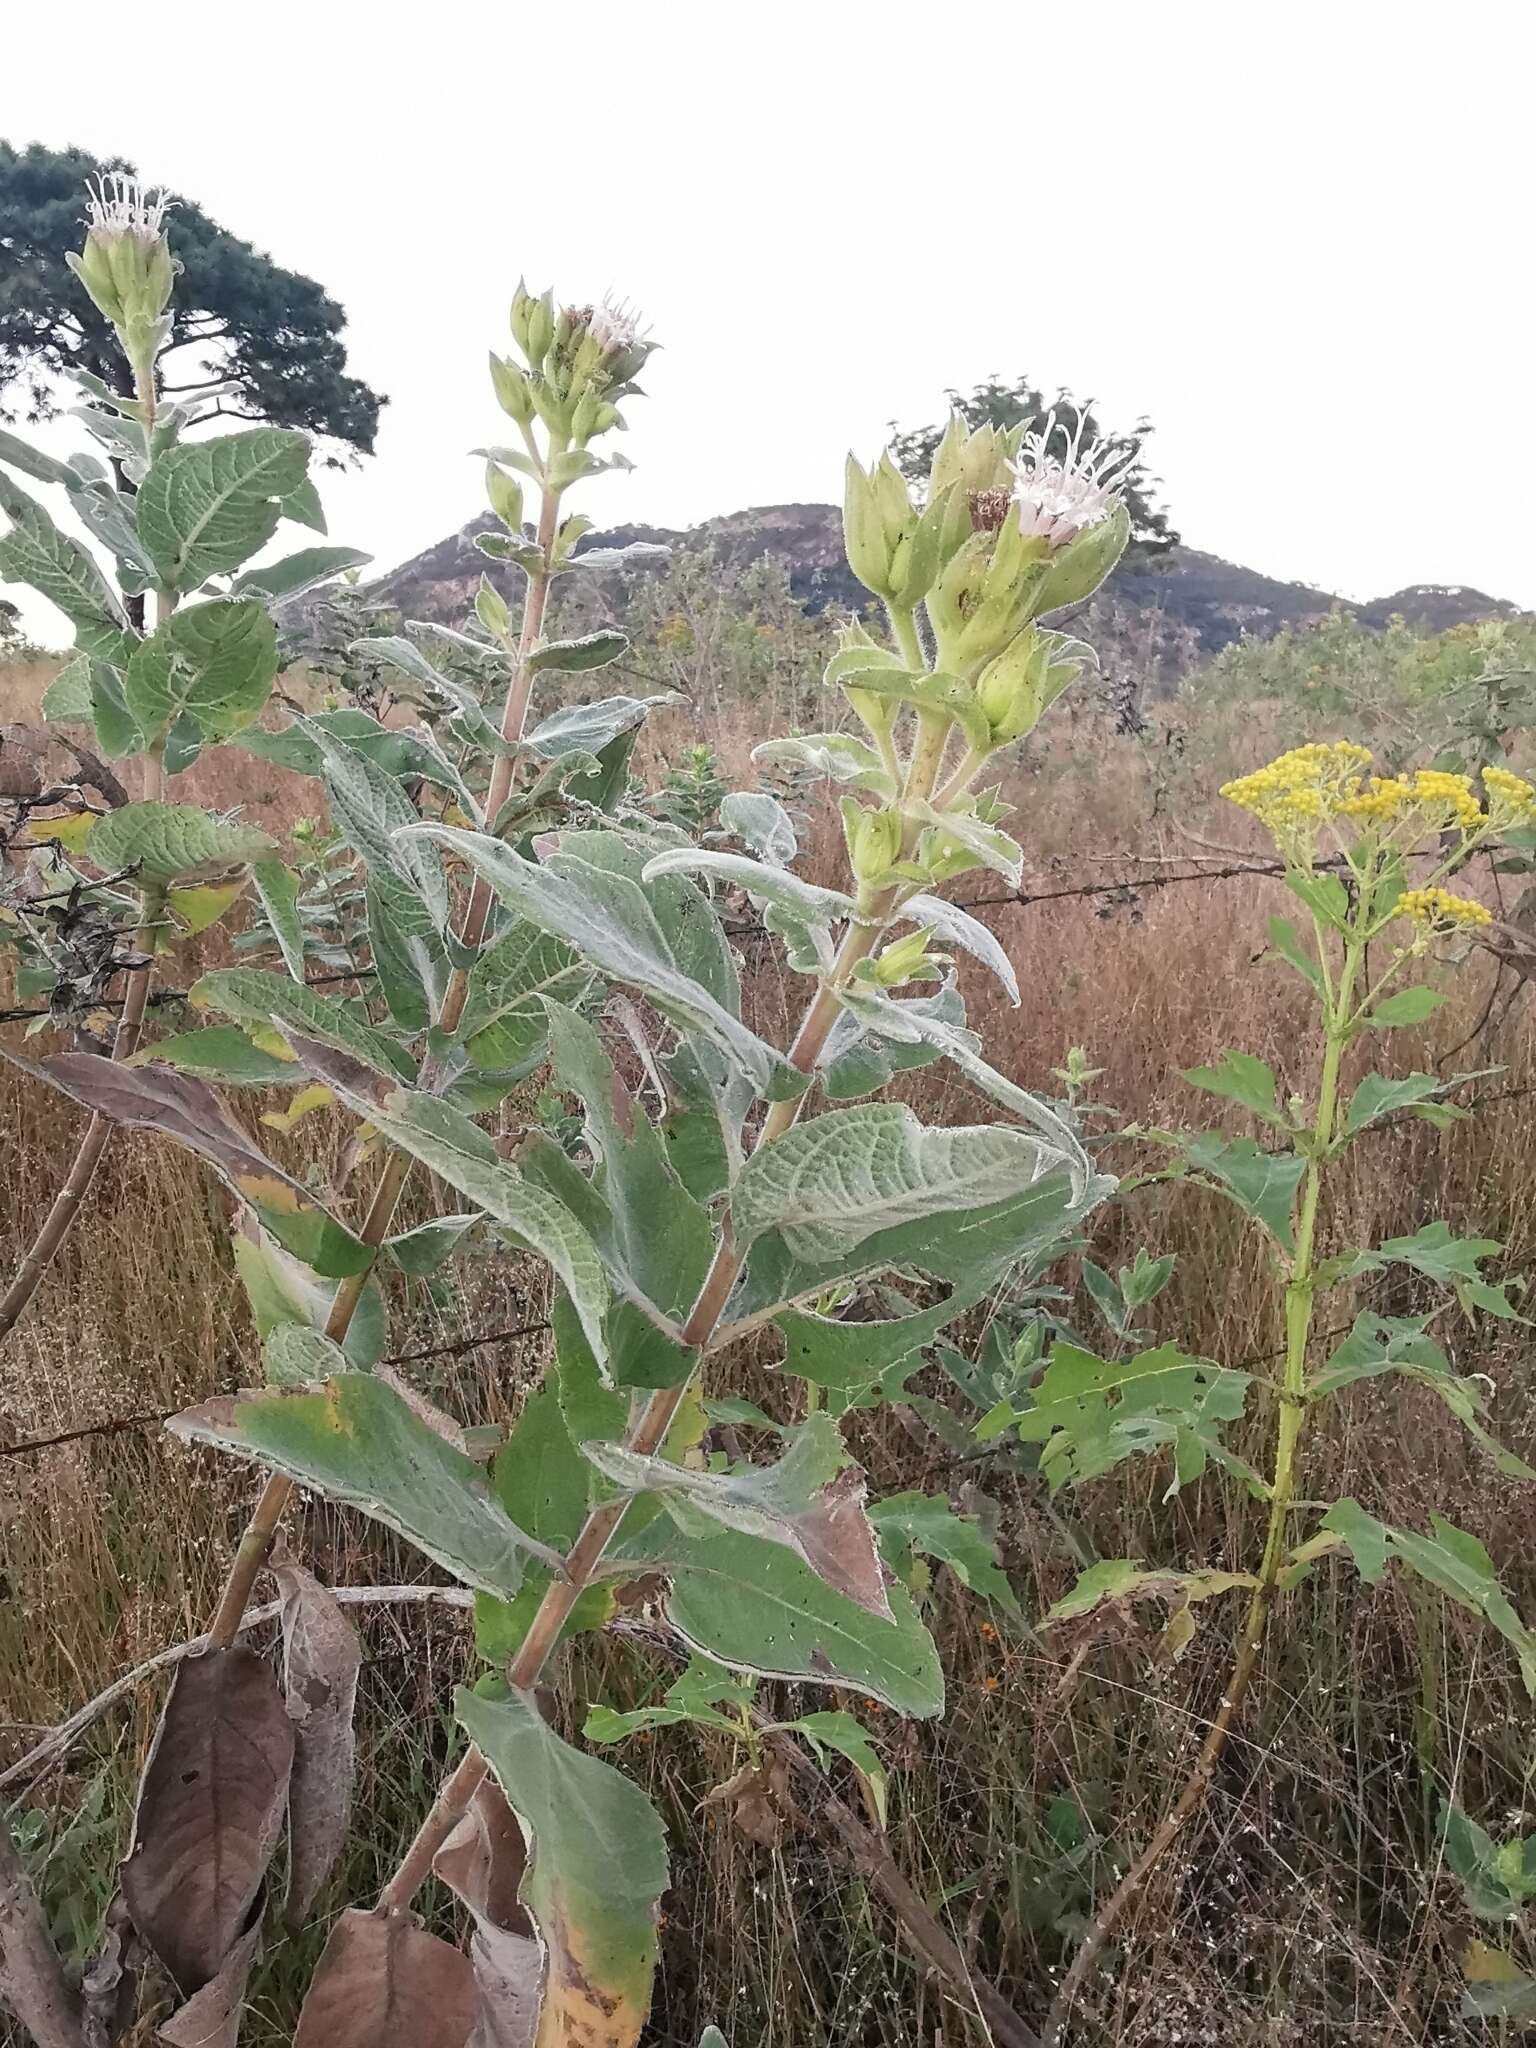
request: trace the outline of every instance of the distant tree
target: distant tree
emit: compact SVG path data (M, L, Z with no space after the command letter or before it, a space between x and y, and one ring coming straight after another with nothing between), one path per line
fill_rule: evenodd
M178 323L163 357L169 394L186 399L219 387L214 414L303 429L333 445L324 458L335 467L346 452L371 453L383 398L346 370L343 309L312 280L281 268L244 241L228 233L193 203L177 197L170 225L170 244L184 271L177 290ZM63 261L62 251L78 246L86 181L104 172L133 170L125 159L31 145L20 151L0 141L0 418L45 419L57 415L56 379L83 370L127 391L125 362L103 317Z
M1028 432L1043 431L1053 411L1068 440L1081 428L1082 448L1135 454L1121 489L1131 518L1132 540L1124 565L1145 566L1179 542L1166 511L1153 501L1154 481L1141 455L1152 426L1145 418L1129 433L1108 433L1092 410L1092 400L1082 404L1063 387L1051 401L1024 376L1007 383L993 375L964 396L953 389L945 393L951 410L959 413L972 429L986 425L1005 430L1022 424ZM895 434L892 445L896 461L909 480L916 482L926 478L946 422Z

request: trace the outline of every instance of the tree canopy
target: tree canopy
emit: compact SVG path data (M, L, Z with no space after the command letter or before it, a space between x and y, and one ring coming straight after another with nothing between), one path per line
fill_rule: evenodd
M332 444L331 463L343 452L371 453L384 398L346 370L345 311L315 281L287 270L219 225L191 201L175 196L169 229L171 248L184 269L177 289L177 326L161 360L166 389L175 397L218 388L217 414L302 429ZM63 260L63 251L79 246L85 182L107 172L133 172L125 159L34 145L19 150L0 140L0 418L46 419L58 413L55 379L85 370L124 390L124 361L105 320Z
M959 413L970 429L989 425L1004 431L1022 424L1027 432L1043 431L1053 411L1069 440L1081 424L1080 444L1084 450L1135 454L1120 486L1131 520L1132 541L1124 565L1142 565L1176 545L1179 539L1166 510L1154 502L1155 481L1141 456L1152 427L1144 418L1128 433L1109 432L1094 414L1091 401L1080 402L1063 387L1050 401L1024 375L1009 383L993 375L964 395L952 389L945 393L951 411ZM947 422L896 433L892 445L895 458L906 477L915 482L925 479Z

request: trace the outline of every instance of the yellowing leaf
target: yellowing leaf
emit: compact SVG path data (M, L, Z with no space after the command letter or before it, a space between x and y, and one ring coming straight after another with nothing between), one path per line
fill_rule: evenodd
M263 1124L282 1132L290 1131L300 1120L314 1111L335 1102L335 1098L331 1090L322 1084L311 1084L300 1089L291 1099L286 1109L264 1112L260 1120Z

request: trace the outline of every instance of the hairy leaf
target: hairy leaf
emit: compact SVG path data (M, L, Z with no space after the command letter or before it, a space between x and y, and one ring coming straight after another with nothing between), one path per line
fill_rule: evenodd
M273 843L269 835L255 827L218 820L196 806L148 801L124 805L99 819L90 834L86 850L92 863L106 872L135 867L145 880L162 883L218 874L245 865L271 852Z
M654 708L680 701L678 693L666 691L645 700L621 695L589 703L564 706L525 732L523 744L542 759L551 760L573 753L598 754L620 737L635 732Z
M225 739L253 722L267 702L278 667L277 633L267 610L254 600L218 600L183 608L162 623L150 638L135 648L124 678L125 705L144 734L151 739L165 734L181 717L189 717L206 739Z
M188 1998L215 1978L246 1926L280 1833L294 1748L293 1731L270 1668L252 1650L237 1646L185 1659L179 1666L142 1777L130 1855L121 1868L122 1887L135 1926Z
M337 1373L319 1389L221 1396L174 1417L168 1426L183 1440L204 1442L252 1461L268 1464L300 1482L393 1528L465 1583L508 1597L518 1592L527 1555L553 1567L558 1557L509 1519L481 1466L434 1431L389 1385L364 1373Z
M282 515L281 501L304 483L310 448L303 435L270 427L259 427L201 442L176 446L155 457L134 503L139 533L166 585L179 591L193 590L211 575L228 574L240 568L274 533Z
M305 954L303 924L298 911L300 881L298 874L279 860L264 860L253 863L251 878L290 976L297 985L305 982Z
M234 586L234 594L259 593L270 600L288 600L351 569L366 566L374 558L366 552L345 546L310 546L249 570L240 576Z
M762 791L733 791L720 802L719 815L722 828L746 844L754 855L774 867L784 867L796 857L798 840L793 820L776 797Z
M711 1522L787 1547L827 1584L873 1614L891 1619L874 1530L866 1511L865 1475L850 1457L837 1426L825 1413L813 1413L786 1438L782 1456L770 1467L739 1466L722 1471L697 1471L609 1443L584 1443L585 1454L622 1492L656 1492L685 1533L707 1539Z
M469 990L459 1034L474 1065L483 1070L505 1070L529 1066L541 1056L547 1039L547 1015L541 997L564 1003L577 1003L591 984L592 973L569 946L534 925L519 920L479 954L470 972Z
M77 645L101 661L123 663L134 643L120 604L91 554L78 542L61 532L43 508L0 470L0 506L12 523L0 540L0 580L27 584L57 607L75 629Z
M665 1835L658 1815L639 1789L612 1767L571 1747L547 1726L531 1694L459 1690L455 1705L460 1723L485 1756L512 1809L531 1837L531 1868L520 1892L549 1953L543 2007L537 2038L541 2048L633 2048L646 2019L656 1958L656 1907L668 1880Z
M414 1070L408 1054L397 1042L368 1023L355 1006L337 997L321 995L283 975L252 968L217 969L200 977L189 994L195 1008L217 1010L243 1024L274 1028L286 1036L296 1036L351 1055L391 1082L411 1077Z

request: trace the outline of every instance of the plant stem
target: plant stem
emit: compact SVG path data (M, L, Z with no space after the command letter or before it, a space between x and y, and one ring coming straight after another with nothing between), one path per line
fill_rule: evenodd
M270 1473L240 1539L208 1633L211 1647L227 1648L234 1642L256 1581L265 1564L294 1487L291 1479ZM529 572L523 619L500 727L501 737L511 748L522 737L534 674L530 658L542 631L550 584L547 568ZM388 1155L358 1236L364 1244L377 1249L387 1235L412 1162L407 1154L393 1149ZM339 1344L345 1339L372 1266L340 1282L323 1333ZM477 875L468 900L461 935L462 946L477 950L483 942L495 894L490 884ZM461 1020L469 992L470 970L455 967L446 985L437 1027L450 1037ZM511 794L515 755L510 751L496 755L487 791L485 821L492 825ZM549 562L558 522L560 491L544 490L537 538L543 563ZM438 1063L430 1057L421 1070L420 1085L431 1091L438 1076Z
M1222 1699L1187 1780L1153 1837L1097 1913L1052 2002L1043 2033L1045 2048L1055 2048L1063 2033L1080 1988L1122 1914L1203 1803L1253 1677L1288 1549L1288 1521L1295 1499L1298 1448L1307 1413L1306 1362L1314 1309L1315 1236L1324 1168L1337 1121L1339 1074L1349 1032L1351 1002L1363 955L1362 917L1348 937L1336 986L1330 987L1324 1003L1325 1039L1317 1103L1284 1298L1285 1350L1268 1521L1261 1564ZM1326 953L1319 927L1319 956Z
M624 1498L592 1508L564 1560L563 1575L549 1585L506 1675L513 1689L528 1690L536 1684L580 1595L589 1583L632 1503ZM430 1871L435 1854L464 1813L488 1768L473 1746L445 1782L405 1856L380 1895L377 1911L387 1914L404 1910ZM888 891L870 905L868 919L849 924L831 973L805 1012L786 1058L802 1074L811 1074L838 1013L838 993L877 940L894 899ZM681 1344L702 1354L717 1328L745 1257L733 1242L728 1214L723 1222L712 1263L679 1334ZM662 1446L695 1374L691 1373L681 1384L653 1392L626 1440L626 1449L640 1455L654 1455ZM753 1150L772 1143L794 1125L804 1096L770 1105Z

